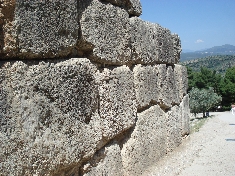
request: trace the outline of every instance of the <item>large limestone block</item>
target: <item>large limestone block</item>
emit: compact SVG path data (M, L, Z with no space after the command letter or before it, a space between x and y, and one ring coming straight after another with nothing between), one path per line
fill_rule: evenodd
M99 86L99 110L100 108L99 114L102 119L103 127L103 134L104 138L109 139L113 138L116 135L126 130L135 124L136 114L137 111L135 98L134 81L134 77L132 71L126 66L122 66L112 69L105 69L100 73L99 78L100 85Z
M150 105L155 103L155 104L159 102L158 95L159 97L159 91L160 91L158 87L158 66L145 66L138 64L139 65L135 66L133 70L134 74L134 79L136 95L137 106L140 110Z
M17 36L19 55L23 58L31 58L35 57L39 58L56 57L66 56L72 53L74 49L77 42L78 36L78 30L79 26L77 16L78 16L77 5L77 1L75 0L62 1L60 0L47 1L29 0L16 0L15 19L15 28L17 28Z
M177 90L179 94L179 98L182 100L187 93L188 86L187 69L185 66L183 66L175 64L174 72L175 78L175 82Z
M147 66L139 65L135 66L133 70L134 74L135 86L136 96L137 106L139 110L146 108L150 105L157 104L159 104L163 109L167 109L177 104L178 105L180 104L181 100L178 95L179 94L178 89L176 86L175 79L175 75L172 66L168 66L168 67L164 64L159 64L161 65Z
M136 16L140 16L142 12L142 7L140 1L141 0L104 0L118 6L122 7L126 9L130 15Z
M180 121L182 121L182 125L181 129L182 133L182 136L188 135L190 132L190 128L189 124L190 118L190 114L189 101L189 97L187 94L183 99L180 105L182 115L181 113L182 120Z
M162 94L167 93L165 94L169 102L169 100L172 102L170 102L172 106L177 105L179 105L181 101L179 98L179 93L176 86L175 79L174 70L173 66L168 66L167 69L167 73L165 82L165 86L163 90L161 90Z
M135 126L134 130L131 135L130 139L127 140L123 145L122 152L121 150L124 171L124 175L130 176L143 175L143 172L149 167L156 163L160 158L166 154L167 144L167 131L166 127L167 123L166 121L167 119L164 111L157 105L151 107L147 110L143 112L138 114L138 119Z
M181 131L182 123L182 115L181 108L179 106L175 106L171 108L171 111L169 111L166 113L167 121L166 130L167 128L167 152L171 152L172 151L181 144L182 140L182 135Z
M0 149L0 156L1 160L0 171L0 175L31 175L35 174L42 175L58 175L69 174L73 171L76 172L77 168L82 161L92 156L96 151L102 139L101 121L98 112L98 89L95 77L97 71L93 64L87 59L72 59L55 64L42 62L37 65L28 66L22 62L15 62L13 65L8 63L0 70L1 77L0 84Z
M122 176L123 174L123 167L122 163L121 150L118 144L114 141L104 147L95 154L89 162L85 163L81 170L82 170L82 172L83 176L102 176L100 175L109 176Z
M79 18L80 22L80 36L78 45L79 51L79 55L86 56L98 62L106 64L119 65L124 64L130 62L131 56L131 50L129 44L130 40L130 36L129 29L130 31L129 14L125 10L119 7L113 5L109 3L105 4L97 0L93 0L89 3L84 4L84 2L80 4L81 8L83 5L85 10L81 13Z
M178 62L179 58L178 50L182 47L180 45L179 38L174 34L173 36L170 31L170 30L167 29L162 27L158 24L154 24L149 22L146 22L137 17L134 17L130 18L131 43L132 53L132 59L137 62L140 63L146 64L153 63L165 63L174 64Z
M182 101L179 100L178 92L176 88L175 79L173 70L172 66L166 66L165 64L162 64L158 65L158 82L159 94L158 98L160 103L160 106L164 109L168 109L174 105L178 104Z

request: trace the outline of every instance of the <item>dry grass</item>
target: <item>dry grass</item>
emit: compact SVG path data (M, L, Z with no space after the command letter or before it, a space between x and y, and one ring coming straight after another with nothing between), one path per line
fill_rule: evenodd
M190 132L191 134L195 132L198 132L203 125L211 118L214 116L208 116L210 117L201 118L197 118L192 121L190 125Z

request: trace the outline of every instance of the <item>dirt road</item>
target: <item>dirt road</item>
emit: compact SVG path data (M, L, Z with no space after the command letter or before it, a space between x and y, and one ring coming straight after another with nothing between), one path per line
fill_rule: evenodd
M192 134L188 138L184 140L183 144L179 147L173 152L164 158L155 166L149 169L146 175L153 176L161 175L173 176L177 175L182 176L235 176L235 115L232 115L231 112L220 112L216 113L210 113L214 116L208 120L205 124L199 131Z

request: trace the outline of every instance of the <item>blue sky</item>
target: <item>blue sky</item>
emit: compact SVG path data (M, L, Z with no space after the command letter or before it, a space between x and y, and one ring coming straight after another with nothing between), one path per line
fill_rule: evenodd
M180 37L181 41L182 49L199 50L227 44L235 45L235 0L140 0L142 7L142 14L140 18L146 21L159 24L163 27L170 29L172 33L177 33Z

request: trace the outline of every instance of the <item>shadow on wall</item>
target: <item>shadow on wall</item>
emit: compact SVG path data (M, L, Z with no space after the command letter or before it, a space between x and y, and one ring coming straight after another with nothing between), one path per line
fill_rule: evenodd
M235 143L235 139L224 139L227 141L234 141Z
M3 28L3 24L0 24L0 57L2 55L2 51L4 47L4 37Z

